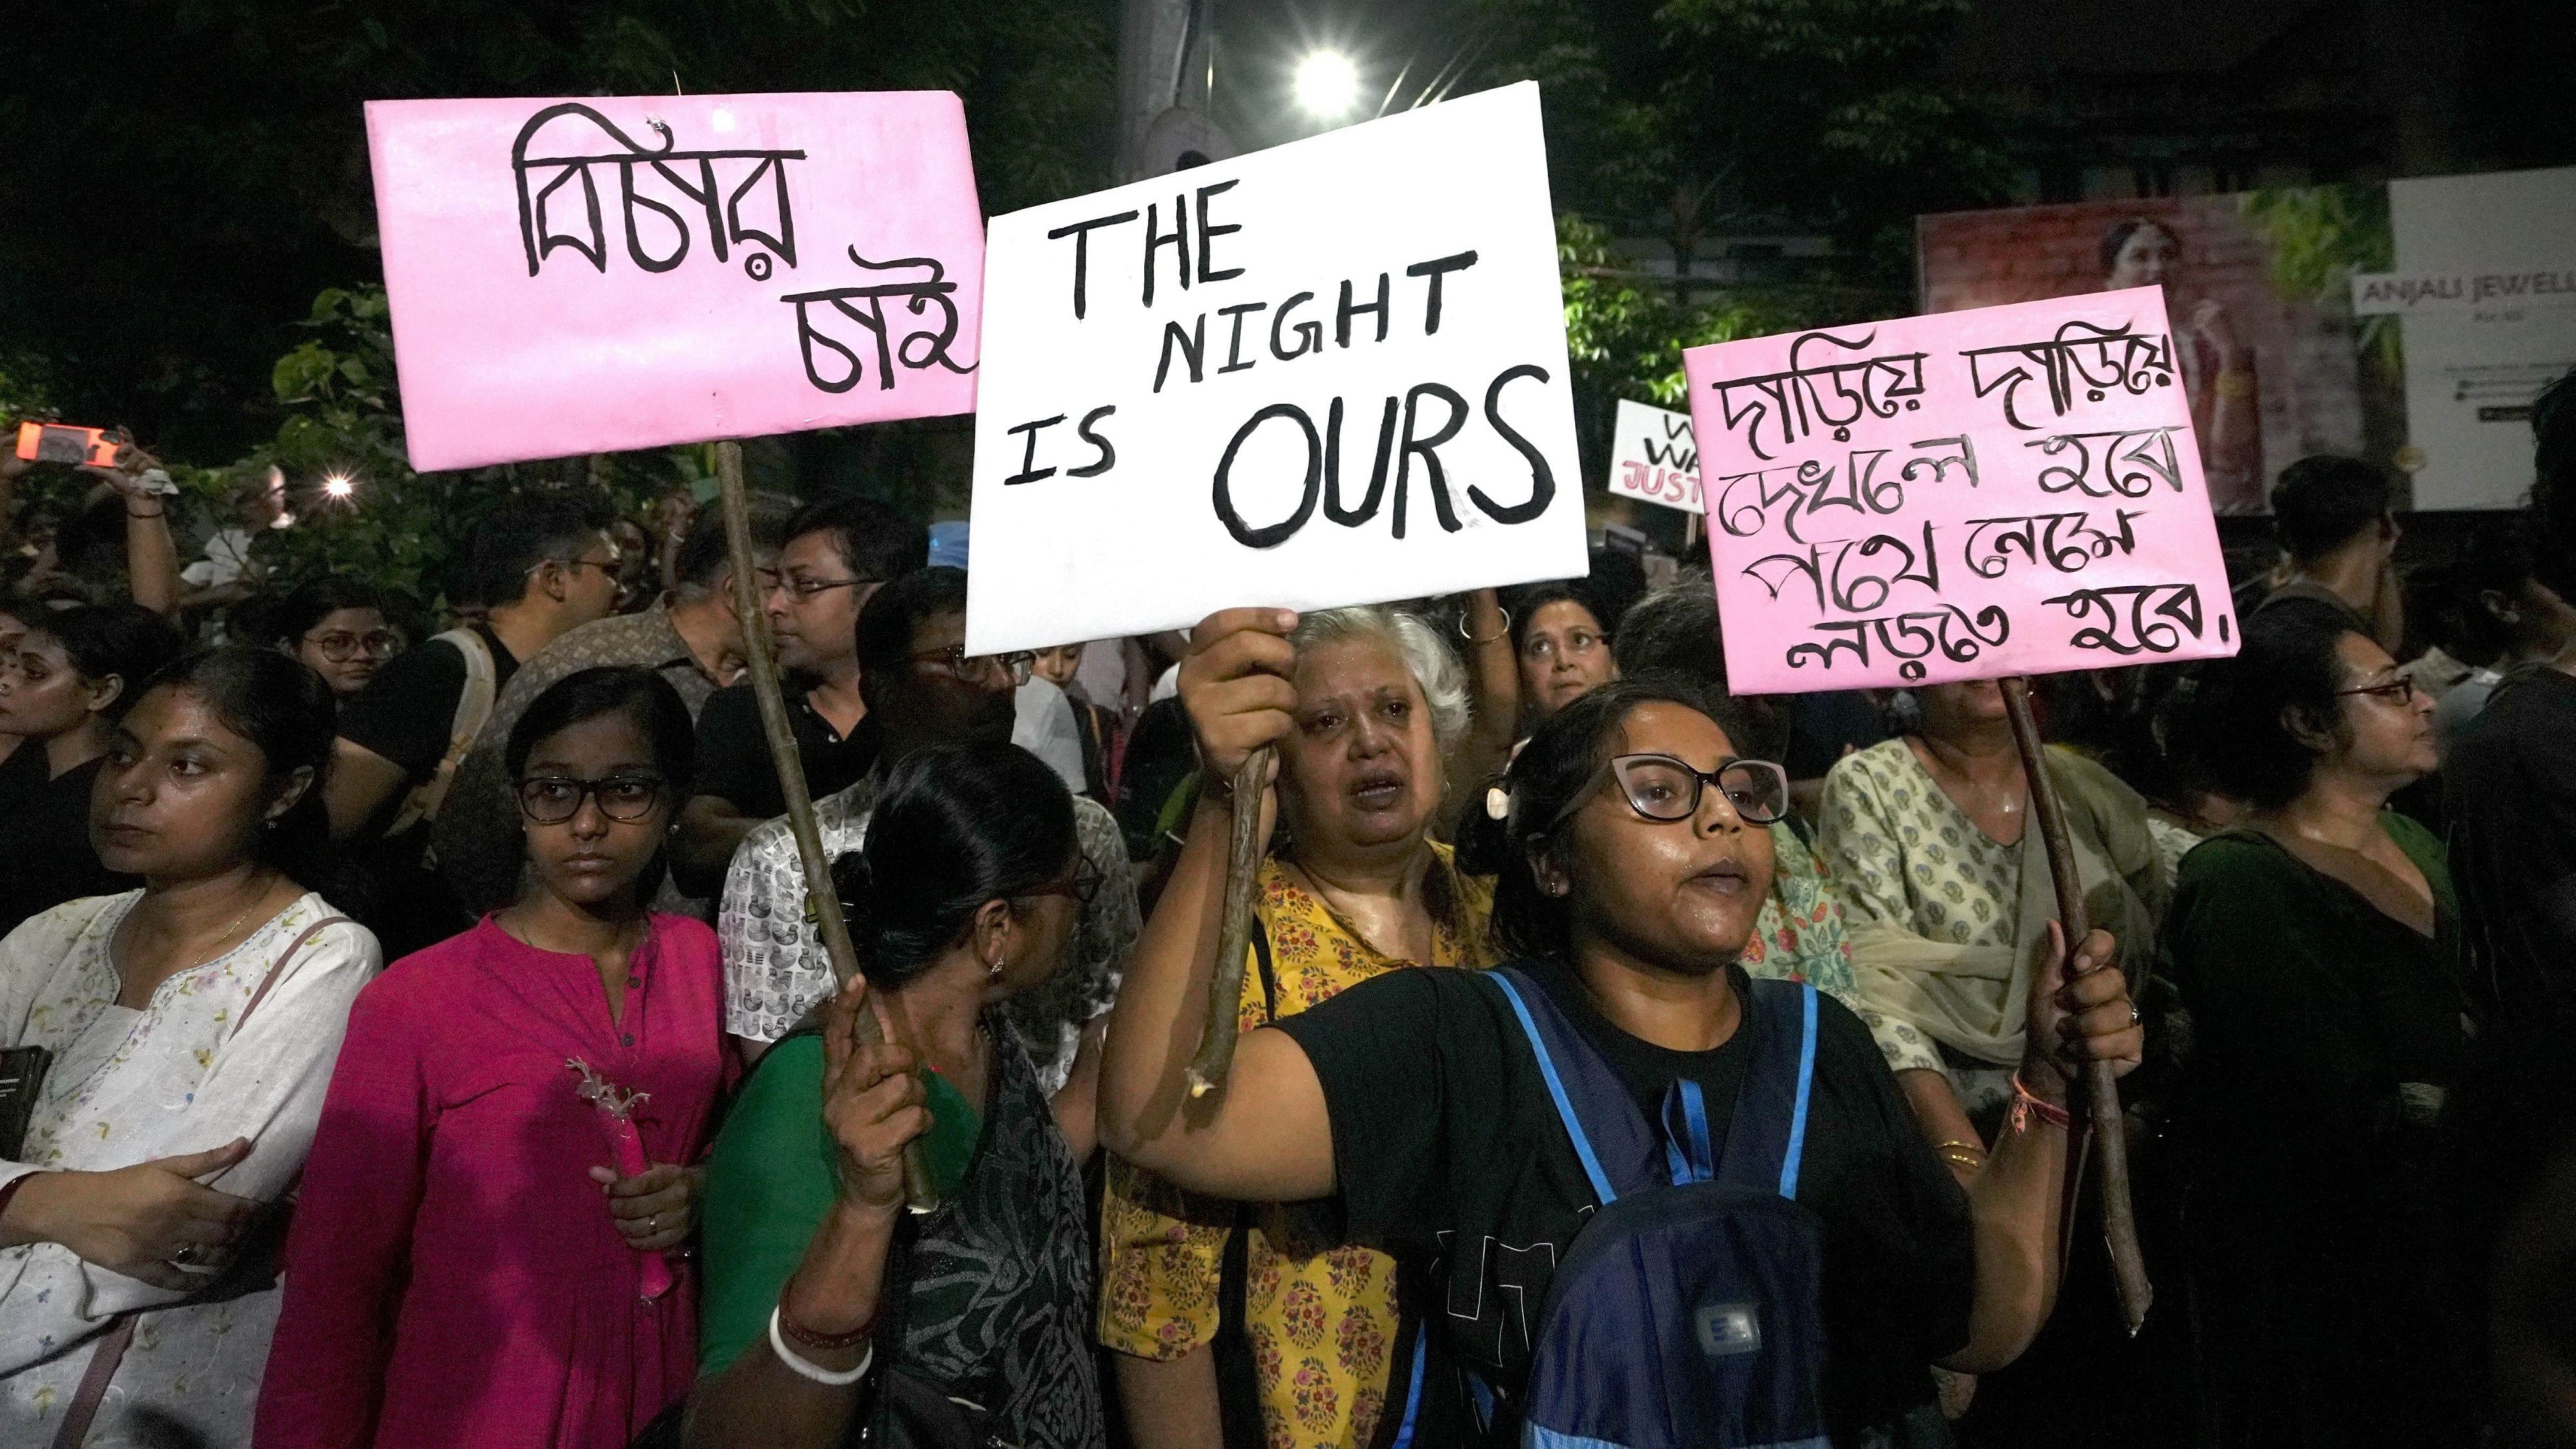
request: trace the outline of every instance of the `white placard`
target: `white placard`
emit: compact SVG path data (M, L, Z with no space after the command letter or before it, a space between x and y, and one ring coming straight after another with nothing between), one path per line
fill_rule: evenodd
M1185 627L1217 608L1255 604L1317 609L1584 574L1588 561L1538 87L1526 82L1109 191L994 218L989 225L974 475L968 650L980 654Z
M1696 514L1705 514L1697 451L1690 414L1620 399L1616 408L1611 470L1607 485L1608 492Z

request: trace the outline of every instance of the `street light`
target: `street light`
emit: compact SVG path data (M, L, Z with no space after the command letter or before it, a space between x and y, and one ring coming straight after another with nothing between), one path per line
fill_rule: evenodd
M1357 100L1358 74L1355 66L1349 58L1335 51L1321 50L1309 54L1299 63L1294 76L1296 98L1301 108L1318 119L1336 119L1349 113Z

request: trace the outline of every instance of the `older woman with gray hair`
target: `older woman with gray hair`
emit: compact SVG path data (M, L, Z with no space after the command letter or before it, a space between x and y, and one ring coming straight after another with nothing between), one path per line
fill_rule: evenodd
M1471 724L1466 674L1436 629L1408 612L1368 606L1295 616L1268 609L1223 611L1199 625L1179 690L1194 728L1218 714L1275 707L1284 723L1273 786L1258 803L1224 799L1228 781L1209 779L1186 833L1221 857L1237 803L1275 823L1256 898L1257 923L1238 1013L1245 1031L1310 1008L1358 982L1404 967L1486 967L1496 959L1488 936L1491 884L1460 872L1449 847L1428 834L1446 788L1447 761ZM1317 1446L1368 1443L1387 1404L1389 1365L1402 1359L1393 1261L1363 1248L1316 1249L1280 1213L1192 1197L1113 1157L1104 1200L1099 1339L1113 1350L1133 1438L1141 1446L1248 1442ZM1139 952L1213 953L1219 906L1210 892L1180 892L1163 899L1139 944ZM1239 1233L1242 1272L1226 1269ZM1240 1323L1220 1339L1220 1319Z

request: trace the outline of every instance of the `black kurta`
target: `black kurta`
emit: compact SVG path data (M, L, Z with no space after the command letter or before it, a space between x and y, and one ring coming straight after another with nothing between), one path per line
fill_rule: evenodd
M2225 1444L2280 1449L2461 1443L2466 1343L2445 1285L2459 1245L2459 1219L2444 1211L2442 1106L2465 1082L2470 1052L2456 976L2460 914L2439 841L2405 816L2383 812L2381 825L2423 872L2437 900L2436 934L2428 939L2259 834L2235 832L2205 842L2185 858L2163 934L2166 964L2190 1014L2193 1043L2185 1070L2185 1144L2194 1164L2183 1224L2203 1335L2204 1388Z

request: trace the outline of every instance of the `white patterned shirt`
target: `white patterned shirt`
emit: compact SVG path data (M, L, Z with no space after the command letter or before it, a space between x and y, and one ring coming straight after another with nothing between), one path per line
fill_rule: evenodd
M305 1162L354 996L383 964L375 937L353 922L327 926L307 940L238 1033L233 1026L280 956L314 923L339 913L308 892L226 955L168 978L141 1011L116 1005L120 982L109 953L110 937L142 892L75 900L33 917L0 940L0 1046L40 1045L55 1053L17 1161L0 1161L0 1184L41 1170L106 1171L249 1139L251 1155L205 1185L265 1203L286 1193ZM279 1301L274 1284L203 1303L88 1263L54 1242L0 1250L0 1444L47 1443L77 1389L96 1338L121 1312L146 1309L86 1442L93 1447L159 1441L171 1433L212 1445L246 1445Z
M806 917L806 884L789 824L781 817L757 827L736 851L727 874L716 922L724 960L726 1031L753 1041L775 1041L833 990L833 976L817 933ZM1082 1028L1111 1003L1141 927L1133 876L1116 818L1087 796L1073 799L1080 850L1103 886L1082 914L1064 966L1044 986L1015 998L1005 1007L1050 1095L1065 1081ZM860 848L882 783L882 771L814 803L818 828L827 860Z

